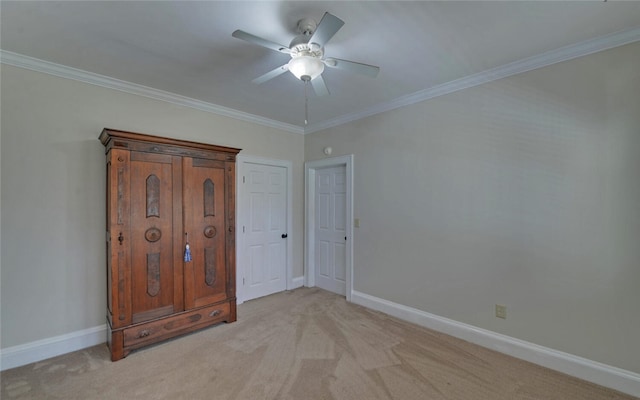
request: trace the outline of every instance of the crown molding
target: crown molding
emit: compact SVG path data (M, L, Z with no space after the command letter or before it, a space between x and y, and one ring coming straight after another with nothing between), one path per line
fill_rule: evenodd
M316 132L358 120L370 116L417 103L465 89L543 67L635 42L640 40L640 26L553 50L458 79L415 92L369 108L310 125L305 128L191 98L74 68L0 49L0 63L36 71L162 101L261 125L289 132L304 134Z
M0 49L0 63L31 70L107 88L187 107L265 126L289 132L303 134L304 130L301 127L229 108L172 93L98 74L42 60L16 53Z
M487 70L399 97L389 102L380 104L361 111L341 116L336 118L313 124L305 128L304 134L315 132L351 122L370 116L410 105L472 87L543 67L635 42L640 40L640 26L632 29L617 32L575 44L563 47Z

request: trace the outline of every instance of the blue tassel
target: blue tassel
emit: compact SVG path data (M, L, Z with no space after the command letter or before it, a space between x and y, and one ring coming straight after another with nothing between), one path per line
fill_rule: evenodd
M184 256L184 262L191 262L192 260L192 258L189 244L188 239L188 233L185 233L186 241L185 251Z

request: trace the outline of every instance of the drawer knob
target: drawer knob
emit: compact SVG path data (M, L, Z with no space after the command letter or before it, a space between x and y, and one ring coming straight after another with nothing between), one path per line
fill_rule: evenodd
M150 331L145 329L145 330L140 331L138 335L138 338L142 338L146 337L150 335Z
M221 314L221 310L216 310L212 311L209 315L210 317L214 317L219 315Z

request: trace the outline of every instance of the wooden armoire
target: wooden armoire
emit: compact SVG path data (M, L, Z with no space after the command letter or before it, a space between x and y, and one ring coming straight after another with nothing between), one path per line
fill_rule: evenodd
M106 148L107 196L107 301L108 343L113 361L123 358L132 350L176 336L222 322L236 321L235 272L235 162L238 149L108 129L104 129L99 138ZM189 256L185 255L187 243L189 247Z

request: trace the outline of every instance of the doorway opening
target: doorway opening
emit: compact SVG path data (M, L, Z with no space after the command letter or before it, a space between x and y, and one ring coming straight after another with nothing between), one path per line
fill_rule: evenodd
M305 286L317 286L345 296L350 302L353 288L353 155L334 157L305 163Z
M292 165L291 161L275 160L238 155L237 194L237 291L236 295L238 304L248 300L287 290L292 288L292 245L289 237L292 230Z

